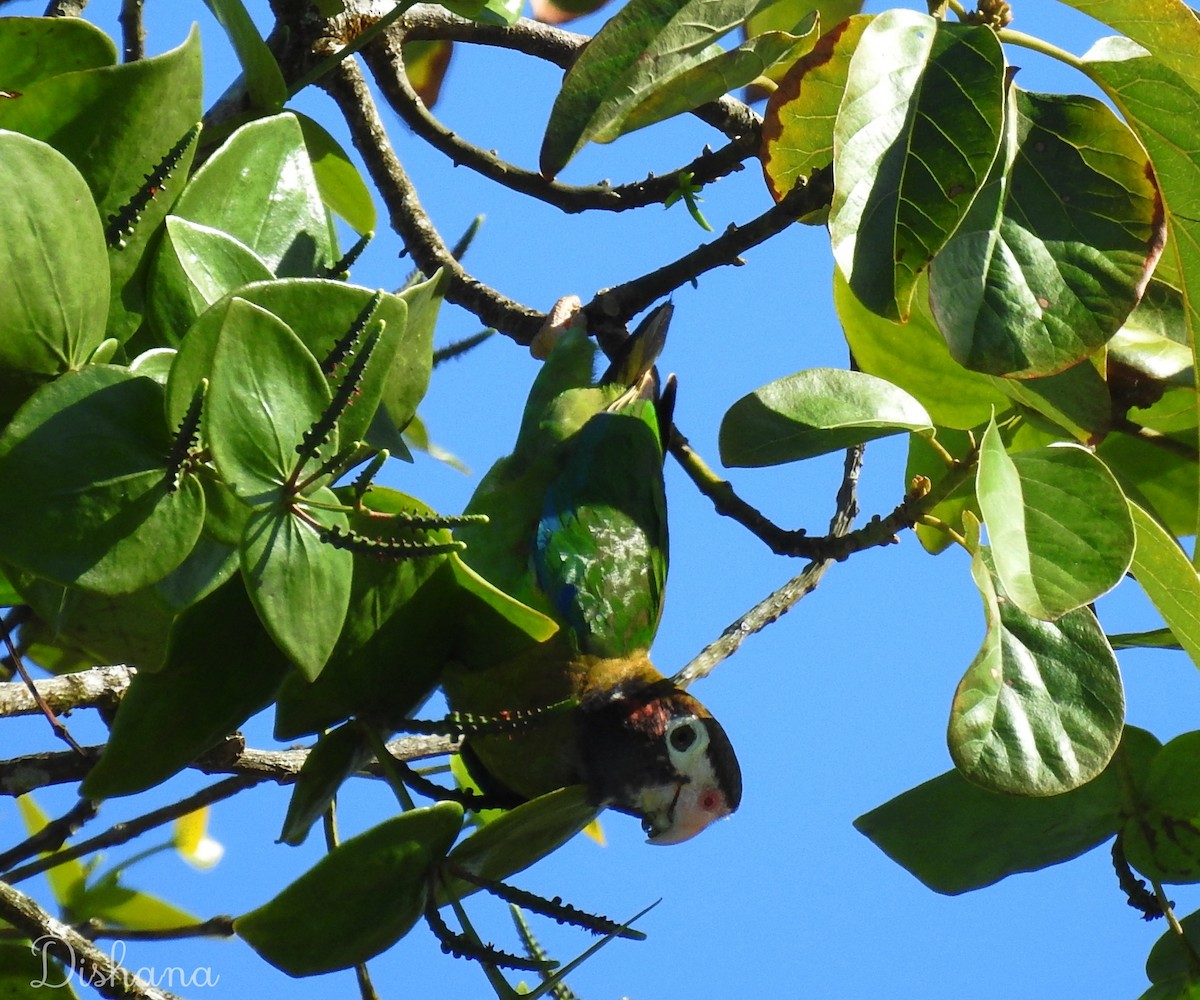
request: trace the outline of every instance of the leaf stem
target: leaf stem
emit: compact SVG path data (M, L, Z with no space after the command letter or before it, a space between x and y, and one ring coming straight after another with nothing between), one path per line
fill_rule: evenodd
M1200 955L1193 944L1188 938L1185 931L1175 914L1173 904L1168 898L1161 883L1155 879L1150 879L1158 903L1173 933L1177 935L1180 945L1184 949L1190 967L1193 973L1200 974Z
M394 759L377 729L365 723L359 722L360 728L366 736L369 744L379 764L384 778L405 810L413 810L415 806Z
M1005 28L997 32L1001 41L1031 50L1047 56L1082 72L1086 71L1085 64L1083 60L1071 53L1040 38L1021 32Z

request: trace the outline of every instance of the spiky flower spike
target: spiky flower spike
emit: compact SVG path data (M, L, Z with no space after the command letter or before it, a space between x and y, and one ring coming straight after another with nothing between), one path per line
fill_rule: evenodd
M208 386L208 379L202 379L194 392L192 399L176 433L171 449L167 457L167 492L173 494L178 490L184 476L194 465L198 456L198 438L203 402Z
M198 121L182 137L144 179L144 183L118 211L109 217L105 233L106 244L110 248L122 250L127 246L128 238L135 228L147 206L166 185L167 179L181 161L189 148L199 135L202 126Z
M542 972L551 970L557 963L527 958L502 951L490 945L486 945L465 935L453 932L442 918L435 905L430 904L425 911L426 921L441 943L442 951L455 957L469 959L488 965L524 971Z

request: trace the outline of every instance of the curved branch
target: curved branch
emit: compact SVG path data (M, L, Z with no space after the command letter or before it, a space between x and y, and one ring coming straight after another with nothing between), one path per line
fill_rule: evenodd
M403 66L402 33L398 28L363 50L363 56L389 105L417 136L459 165L464 165L504 187L537 199L572 214L590 210L617 212L662 203L678 186L679 174L691 173L696 184L704 185L743 168L743 161L755 154L760 144L760 127L738 135L718 151L706 150L688 164L664 174L648 176L644 181L615 185L605 182L583 186L568 185L544 178L540 173L521 168L460 138L433 116L413 89Z
M718 664L738 650L746 638L777 620L814 589L835 560L826 556L810 562L802 572L737 619L674 676L673 681L683 688L712 672ZM857 486L862 464L863 445L847 450L843 478L836 500L835 512L830 522L830 538L840 538L845 536L858 513Z
M123 967L86 937L55 918L29 897L4 882L0 882L0 917L30 937L34 947L63 961L70 966L81 981L92 986L103 996L109 998L139 998L143 1000L180 1000L176 995L145 982Z

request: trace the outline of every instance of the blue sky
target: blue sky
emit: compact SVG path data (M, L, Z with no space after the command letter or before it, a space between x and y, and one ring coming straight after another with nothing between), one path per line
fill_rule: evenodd
M930 558L910 535L895 546L863 553L832 569L819 589L696 688L738 747L746 784L742 810L689 843L668 849L645 846L635 820L606 816L607 847L580 838L518 879L520 885L623 919L661 898L641 925L646 943L613 943L572 977L572 986L586 1000L665 1000L743 996L983 1000L1051 996L1134 997L1144 990L1143 960L1162 925L1146 926L1118 893L1105 847L1071 863L957 898L937 896L887 859L850 826L854 817L951 766L943 737L952 692L983 635L982 609L963 553ZM846 351L830 302L831 257L825 230L797 227L745 255L746 266L712 272L674 295L676 313L662 366L680 376L677 424L715 467L717 427L727 406L759 385L802 368L845 364ZM673 259L706 238L680 206L612 216L565 216L450 166L385 113L391 136L434 221L451 240L481 212L488 218L465 263L481 280L538 309L571 292L584 297ZM665 615L653 656L665 673L678 669L749 607L802 568L779 558L712 508L669 462L672 562ZM461 509L482 472L510 447L535 364L523 349L497 337L469 357L439 369L421 412L434 438L473 469L471 478L427 459L391 470L389 481L445 512ZM274 844L286 805L287 791L265 787L214 809L211 832L226 845L226 858L213 871L198 874L167 855L133 870L130 883L155 889L199 915L244 912L269 898L320 855L315 841L298 849ZM518 55L459 47L436 112L457 133L516 162L533 166L559 72ZM128 946L132 966L209 968L219 983L188 996L356 996L351 974L294 982L266 966L238 941ZM563 174L564 181L629 180L678 166L720 136L686 118L585 150ZM731 473L737 491L782 525L824 533L842 467L838 456L778 469ZM1182 653L1124 653L1129 720L1166 739L1187 728L1200 704L1198 681ZM444 957L430 934L420 927L371 966L382 997L483 997L489 990L476 966ZM234 72L223 36L199 0L146 4L151 53L178 45L193 20L201 24L211 104ZM703 210L717 231L762 213L770 200L752 160L743 171L704 191ZM868 447L860 501L865 516L889 511L902 496L905 443L897 438ZM1018 8L1019 27L1081 53L1104 32L1099 25L1045 2ZM408 270L395 236L383 231L352 275L359 284L394 288ZM384 786L362 782L342 797L340 822L346 835L387 817L395 808ZM1154 617L1127 585L1100 605L1109 632L1151 627ZM1015 54L1025 88L1087 91L1086 82L1030 54ZM209 779L185 774L144 801L108 803L101 818L112 822L200 787ZM516 942L502 904L477 900L470 910L494 941L512 949ZM592 942L580 933L539 922L535 927L555 957L569 958ZM53 744L36 721L8 725L5 747L22 753ZM474 317L448 306L436 338L440 345L480 329ZM313 93L296 104L344 138L328 99ZM93 0L87 14L115 33L116 0ZM16 809L0 803L0 842L18 839ZM99 741L103 731L83 714L70 722L79 739ZM1171 892L1183 914L1200 905L1200 894L1184 886ZM256 720L248 730L252 744L270 745L269 720ZM38 799L52 813L70 805L70 794L49 792ZM43 4L19 1L3 13L39 13ZM592 17L575 29L593 33L602 21Z

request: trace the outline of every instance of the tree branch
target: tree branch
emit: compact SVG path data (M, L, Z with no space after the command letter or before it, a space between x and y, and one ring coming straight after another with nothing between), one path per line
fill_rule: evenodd
M811 561L801 573L752 608L727 627L716 640L707 646L675 675L674 682L683 688L711 673L718 664L738 650L746 638L779 619L817 586L835 559L827 557ZM830 522L830 538L845 537L858 512L857 489L864 448L860 445L847 451L843 478L836 500L835 512Z
M115 710L136 672L134 668L126 665L108 665L58 677L34 681L34 688L45 704L57 713L68 712L77 708L90 707ZM0 717L36 714L41 710L33 693L21 682L0 683Z
M6 883L0 881L0 917L31 938L34 948L53 955L68 964L83 982L93 986L103 997L116 999L135 998L142 1000L179 1000L176 995L160 989L137 978L87 938L52 916L32 899Z
M417 136L449 157L457 165L464 165L503 186L552 205L567 213L597 210L617 212L662 203L677 187L680 173L691 172L695 183L704 185L743 168L743 161L756 153L761 140L759 127L740 135L716 152L707 149L690 163L660 176L651 175L642 181L614 186L607 182L584 186L568 185L544 178L541 174L517 166L458 137L431 114L411 86L404 68L402 46L404 36L398 27L362 51L365 60L389 105Z

